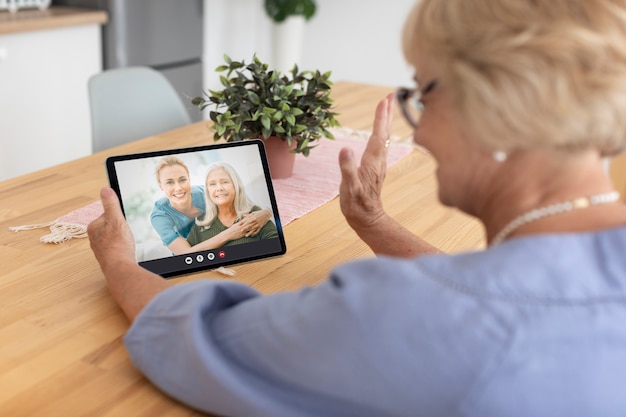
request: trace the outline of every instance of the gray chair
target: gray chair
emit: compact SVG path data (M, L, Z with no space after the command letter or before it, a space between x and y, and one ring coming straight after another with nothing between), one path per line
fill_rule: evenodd
M165 77L157 71L148 67L129 67L125 68L107 70L91 77L88 82L92 127L92 137L93 153L183 126L191 123L191 119L180 96Z

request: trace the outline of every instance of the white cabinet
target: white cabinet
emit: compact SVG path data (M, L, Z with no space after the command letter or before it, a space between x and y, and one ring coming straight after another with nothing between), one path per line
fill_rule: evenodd
M100 24L85 24L76 26L4 34L0 34L0 180L6 179L87 155L91 153L91 131L87 85L88 78L102 69Z

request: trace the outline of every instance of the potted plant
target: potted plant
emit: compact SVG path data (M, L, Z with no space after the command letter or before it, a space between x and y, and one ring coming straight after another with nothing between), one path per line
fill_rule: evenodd
M273 22L271 34L272 56L272 64L274 68L285 72L291 69L294 64L299 64L300 60L304 34L305 22L310 20L316 14L316 5L315 0L265 0L264 3L265 10L267 15Z
M296 64L286 76L275 70L270 70L268 64L264 63L255 55L250 63L232 60L228 55L224 55L225 64L218 67L216 71L223 74L219 77L224 88L220 90L210 90L201 97L194 97L191 102L200 109L210 108L209 117L213 122L214 140L224 138L227 142L259 138L264 140L273 177L292 175L290 171L282 175L272 167L271 152L275 146L284 147L287 154L280 157L282 159L288 158L292 167L295 154L300 153L307 156L321 138L335 139L328 129L340 125L332 108L330 72L310 71L299 71Z

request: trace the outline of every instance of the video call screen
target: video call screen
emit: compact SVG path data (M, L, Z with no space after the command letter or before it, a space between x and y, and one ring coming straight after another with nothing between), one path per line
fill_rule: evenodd
M111 187L118 193L123 211L135 238L136 258L139 265L166 278L284 254L286 247L263 144L260 140L225 143L207 146L114 156L107 159L107 171Z

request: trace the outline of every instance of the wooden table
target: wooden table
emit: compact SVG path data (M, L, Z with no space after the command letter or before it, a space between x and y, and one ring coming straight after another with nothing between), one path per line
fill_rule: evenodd
M122 342L122 337L128 327L128 322L109 296L102 275L85 239L75 239L59 245L43 244L38 240L47 230L13 233L7 227L49 221L98 199L100 188L107 184L104 161L108 155L196 145L211 143L212 134L203 121L192 125L51 168L0 183L0 399L0 416L21 417L128 416L194 416L201 415L160 393L133 368ZM277 258L233 267L236 279L267 293L314 285L325 279L330 269L338 263L372 254L346 224L336 199L284 227L288 253ZM389 168L384 190L385 208L410 229L447 252L482 247L483 233L477 222L454 210L444 208L437 202L432 159L418 150ZM344 127L370 130L376 102L391 90L387 88L346 83L336 83L333 95ZM407 138L412 132L398 113L394 126L394 134ZM225 279L212 271L185 276L176 280L184 282L204 277Z
M40 10L36 8L30 9L21 9L15 13L10 13L7 11L0 11L0 34L8 34L31 31L52 29L89 24L106 24L108 17L106 12L99 10L58 6L53 6L44 10Z

